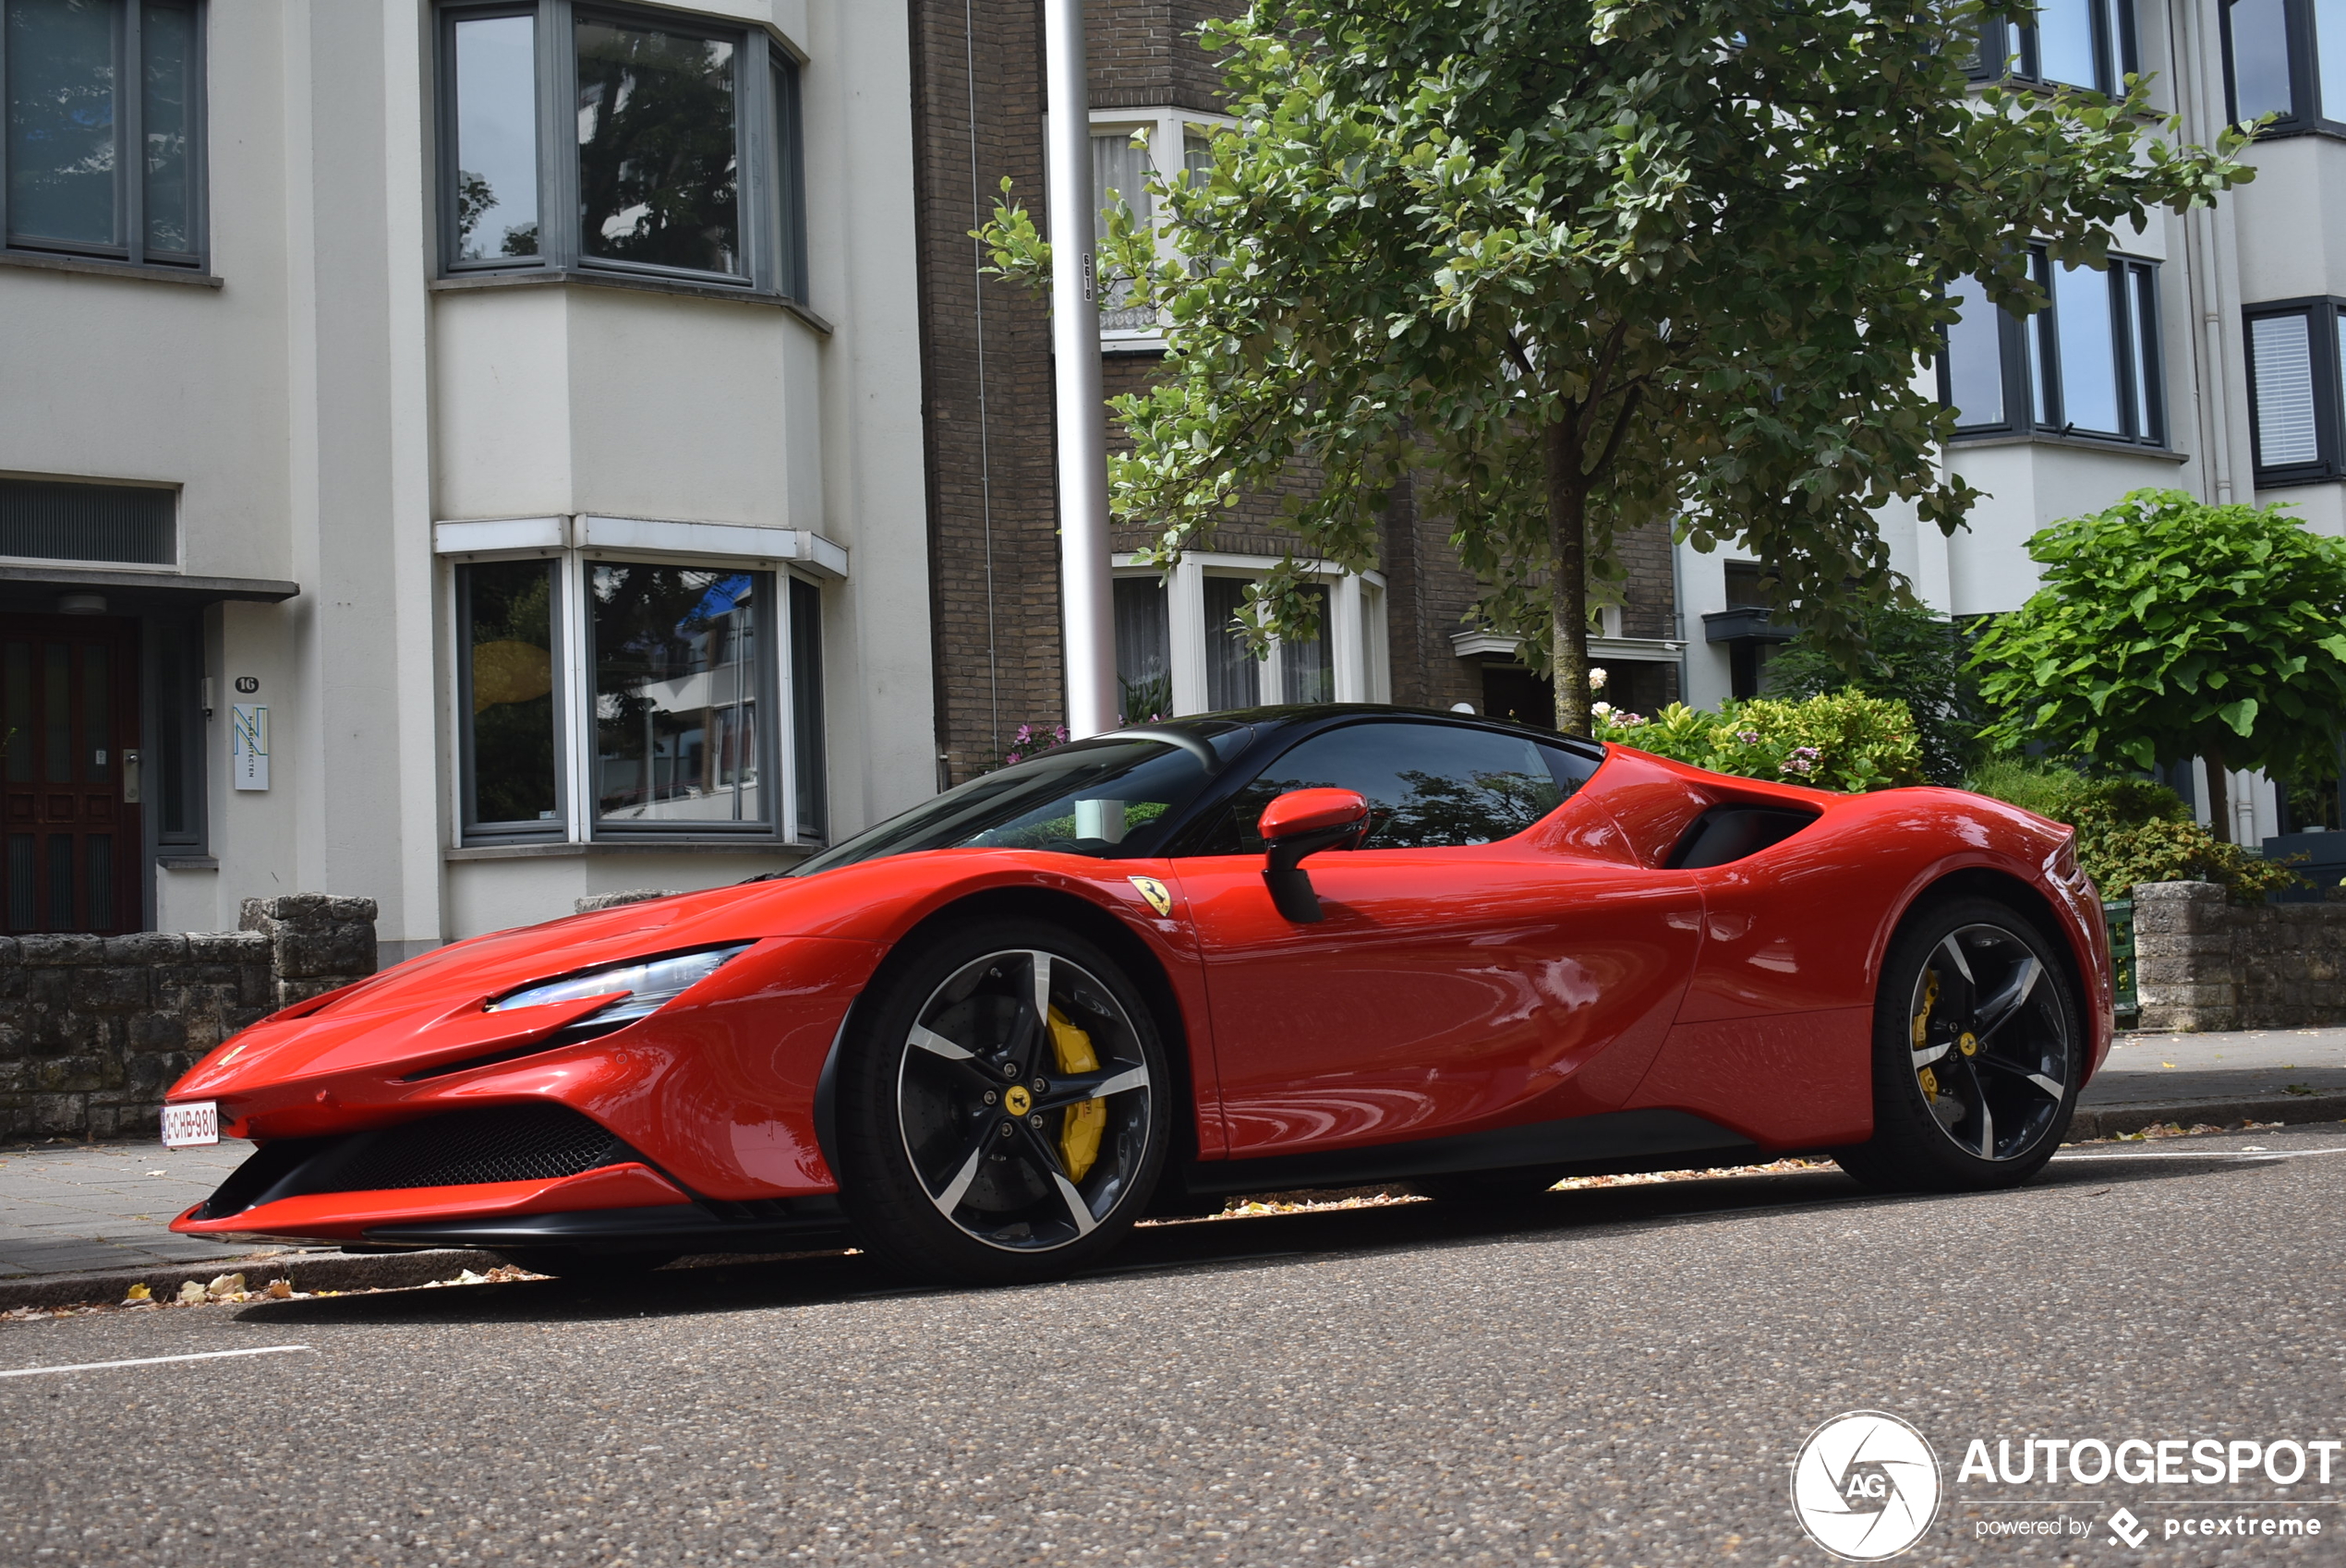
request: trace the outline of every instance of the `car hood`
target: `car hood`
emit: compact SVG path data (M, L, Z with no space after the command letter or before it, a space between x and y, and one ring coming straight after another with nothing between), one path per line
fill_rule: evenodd
M844 941L876 947L892 940L931 907L980 887L1007 882L1079 884L1089 862L1029 851L947 850L905 855L843 867L814 877L778 879L654 899L475 937L439 947L361 982L285 1007L238 1032L203 1058L171 1091L170 1099L227 1096L264 1084L332 1078L353 1069L392 1064L427 1066L501 1051L550 1033L603 1004L594 997L507 1013L484 1012L483 1003L514 989L601 965L745 941L758 946L694 988L694 997L723 994L747 983L777 983L777 971L794 968L790 955Z

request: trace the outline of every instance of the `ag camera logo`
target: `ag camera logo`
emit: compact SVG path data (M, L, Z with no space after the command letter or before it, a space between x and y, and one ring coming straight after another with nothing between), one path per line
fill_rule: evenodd
M1794 1465L1791 1491L1795 1514L1810 1538L1832 1555L1851 1562L1879 1562L1900 1554L1916 1543L1934 1521L1941 1497L1941 1473L1935 1453L1917 1429L1896 1417L1875 1411L1856 1411L1828 1420L1809 1434Z

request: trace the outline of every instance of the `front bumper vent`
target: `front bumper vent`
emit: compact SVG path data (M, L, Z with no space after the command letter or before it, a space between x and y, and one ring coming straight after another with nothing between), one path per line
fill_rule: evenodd
M565 1177L642 1157L623 1140L576 1110L557 1104L537 1103L447 1113L381 1128L333 1138L281 1140L263 1146L231 1176L196 1214L199 1219L221 1219L283 1198L319 1193L402 1189Z

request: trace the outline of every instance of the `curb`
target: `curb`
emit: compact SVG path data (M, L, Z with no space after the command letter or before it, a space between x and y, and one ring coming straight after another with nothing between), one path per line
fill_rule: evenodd
M133 1285L147 1283L158 1299L170 1299L187 1279L204 1285L222 1274L243 1273L250 1289L262 1289L272 1281L285 1277L304 1291L412 1287L454 1276L468 1269L483 1272L504 1261L494 1253L478 1249L437 1249L398 1253L289 1252L255 1260L230 1258L127 1270L38 1276L0 1281L0 1310L27 1307L55 1307L120 1301Z
M2074 1114L2065 1140L2074 1142L2134 1132L2172 1123L2187 1127L2204 1123L2225 1127L2247 1121L2303 1124L2346 1120L2346 1092L2332 1092L2305 1095L2286 1095L2249 1098L2213 1098L2150 1104L2125 1104L2101 1106L2081 1105Z

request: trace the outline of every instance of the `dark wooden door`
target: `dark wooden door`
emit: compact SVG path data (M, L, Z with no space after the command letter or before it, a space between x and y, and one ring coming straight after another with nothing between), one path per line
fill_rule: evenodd
M5 734L5 763L0 765L0 831L5 839L5 893L0 912L8 933L116 933L139 930L143 921L139 879L141 844L135 766L126 766L138 745L138 623L119 617L0 616L0 732Z

